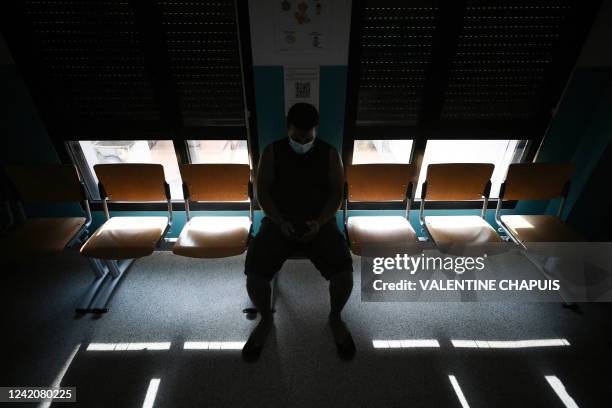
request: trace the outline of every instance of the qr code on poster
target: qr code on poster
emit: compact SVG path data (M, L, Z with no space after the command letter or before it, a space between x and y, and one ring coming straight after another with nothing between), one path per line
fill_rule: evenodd
M295 85L295 98L310 98L311 96L311 90L310 86L311 86L310 82L296 82Z

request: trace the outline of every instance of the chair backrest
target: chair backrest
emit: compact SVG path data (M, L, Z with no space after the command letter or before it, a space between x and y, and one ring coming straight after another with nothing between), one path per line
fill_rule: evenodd
M361 164L347 166L348 201L355 202L373 202L396 201L403 201L406 197L408 186L414 179L416 174L416 167L412 164Z
M120 164L98 164L94 166L94 170L102 187L103 192L110 201L136 201L140 202L153 201L166 201L170 199L169 188L165 180L163 166L159 164L122 163Z
M250 167L246 164L188 164L180 166L181 175L184 185L186 186L190 201L203 202L224 202L247 201L249 198L248 189L250 174Z
M8 166L6 169L7 176L16 189L21 200L25 202L45 202L49 203L70 202L75 202L82 201L86 199L84 191L75 166L70 164L41 164L39 165L20 165Z
M574 167L571 163L516 163L509 166L503 189L501 195L504 200L545 200L558 198L563 196L567 193L567 189Z
M494 169L494 165L489 163L449 163L447 164L432 164L428 165L426 179L426 185L422 194L422 199L433 200L480 200L484 195L488 195L487 188Z

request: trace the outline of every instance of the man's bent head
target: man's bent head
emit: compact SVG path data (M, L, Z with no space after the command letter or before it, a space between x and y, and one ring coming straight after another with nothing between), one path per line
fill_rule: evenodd
M316 128L319 123L319 114L317 110L313 105L306 103L297 103L290 108L287 117L288 135L291 140L301 145L309 144L314 141L316 134Z

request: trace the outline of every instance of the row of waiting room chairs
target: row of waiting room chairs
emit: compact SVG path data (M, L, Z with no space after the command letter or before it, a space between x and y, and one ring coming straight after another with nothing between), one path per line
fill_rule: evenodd
M352 251L361 256L367 248L379 248L390 245L401 248L419 240L409 220L409 213L413 195L416 166L409 164L370 164L349 166L347 170L348 191L345 195L344 219ZM422 188L419 211L419 221L427 236L439 247L451 247L455 245L477 245L502 242L502 238L485 219L491 186L491 178L494 168L494 164L478 163L429 164ZM529 242L568 242L581 241L582 237L560 219L561 214L568 191L573 168L572 164L534 163L518 163L510 165L505 180L501 186L494 219L513 241L525 248ZM556 216L542 215L501 215L503 201L534 200L562 199ZM406 216L358 216L347 218L347 210L352 202L406 201ZM483 200L481 215L424 216L426 203L433 201L471 201Z
M169 187L160 164L99 164L93 167L99 181L99 189L106 220L96 231L89 235L87 229L91 225L92 217L85 189L73 165L12 166L7 168L7 173L20 202L81 202L86 217L42 218L27 218L3 233L1 245L10 257L57 253L69 246L81 243L80 253L87 258L97 276L79 306L77 311L105 312L114 289L133 260L149 255L162 243L172 224L173 213ZM253 209L253 191L248 164L196 164L180 166L185 201L186 223L172 249L176 255L198 258L216 258L238 255L244 252L252 233ZM408 218L414 195L415 166L411 164L365 164L347 166L343 215L350 248L354 254L368 256L369 251L387 247L395 250L411 246L420 241ZM488 202L494 165L481 163L429 164L425 181L422 186L419 215L420 224L432 242L441 248L454 245L475 245L502 242L502 238L484 218ZM531 242L564 241L580 241L581 237L562 221L560 215L573 167L569 164L521 163L510 165L505 181L502 185L495 215L497 223L515 243L525 247ZM562 198L558 215L501 215L502 202L509 200L547 200ZM195 202L250 202L249 216L217 216L191 217L190 204ZM483 200L481 215L424 216L426 203L432 201L461 201ZM167 202L168 216L130 216L110 217L109 205L117 202ZM353 202L406 202L405 216L347 216Z

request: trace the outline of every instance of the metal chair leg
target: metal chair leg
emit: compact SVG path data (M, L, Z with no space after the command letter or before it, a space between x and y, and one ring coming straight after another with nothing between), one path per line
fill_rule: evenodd
M86 292L76 309L76 313L85 313L91 311L91 306L95 299L103 283L109 275L109 270L104 263L97 259L91 258L86 258L95 274L97 276Z
M108 312L108 304L117 286L123 277L128 268L132 265L134 259L120 260L122 261L109 260L105 261L110 273L110 278L99 292L91 308L91 312L96 313L104 313Z

